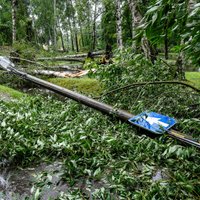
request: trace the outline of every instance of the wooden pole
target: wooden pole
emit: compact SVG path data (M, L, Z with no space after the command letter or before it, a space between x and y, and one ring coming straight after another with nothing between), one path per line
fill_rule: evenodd
M18 76L19 76L24 79L32 82L38 85L48 89L64 96L95 109L100 111L106 114L115 116L121 119L121 120L125 120L125 121L130 118L134 116L133 115L125 111L120 109L116 109L111 106L104 103L99 102L93 99L86 96L70 90L64 88L57 85L51 83L47 81L40 79L28 74L20 71L12 67L14 64L11 66L7 64L7 66L3 68L5 69ZM1 60L1 56L0 58ZM1 61L0 63L1 65Z

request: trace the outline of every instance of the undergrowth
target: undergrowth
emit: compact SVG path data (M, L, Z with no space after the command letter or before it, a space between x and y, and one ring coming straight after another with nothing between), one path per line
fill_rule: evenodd
M179 122L176 128L185 133L193 136L199 138L200 126L200 93L188 87L174 84L169 85L164 83L162 84L149 85L148 83L145 85L123 88L123 86L130 85L133 83L147 82L152 81L175 81L174 77L176 73L174 69L164 63L159 59L153 64L141 55L136 55L130 49L126 50L115 58L116 63L109 65L105 65L99 66L98 71L89 75L98 79L105 84L105 91L101 97L100 100L115 106L129 111L134 114L138 114L147 110L156 112L176 118ZM116 90L122 86L123 89ZM116 91L109 92L113 90Z

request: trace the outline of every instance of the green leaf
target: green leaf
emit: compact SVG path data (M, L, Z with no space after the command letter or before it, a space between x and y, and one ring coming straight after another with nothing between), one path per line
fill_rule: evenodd
M2 127L6 127L6 122L4 121L6 120L2 121L1 125Z
M157 19L158 15L159 14L155 13L152 18L152 26L154 24Z
M148 10L147 10L146 14L149 14L154 12L158 10L159 8L159 6L154 6L152 7Z
M197 14L198 11L200 11L200 8L198 7L192 11L189 15L189 17L192 17Z
M40 195L40 190L41 189L37 188L35 193L34 196L35 200L38 200Z
M101 172L101 168L97 168L99 169L96 169L93 175L94 177L98 176Z

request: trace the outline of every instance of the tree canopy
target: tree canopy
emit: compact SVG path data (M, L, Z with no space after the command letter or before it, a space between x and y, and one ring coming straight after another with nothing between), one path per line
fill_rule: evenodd
M156 52L160 51L165 53L165 58L168 59L168 53L171 51L178 53L184 52L184 56L189 59L196 66L200 65L199 54L200 50L199 39L200 35L199 31L200 21L199 23L200 4L194 0L185 0L187 1L178 0L174 1L170 0L153 0L149 1L143 0L117 0L113 1L109 0L53 0L12 0L8 1L4 0L0 0L0 45L10 45L16 41L21 42L29 42L38 46L47 45L56 49L61 49L65 51L92 51L104 48L108 44L120 49L132 46L134 51L141 51L150 59L154 62L156 56ZM11 38L13 34L16 35L16 39Z

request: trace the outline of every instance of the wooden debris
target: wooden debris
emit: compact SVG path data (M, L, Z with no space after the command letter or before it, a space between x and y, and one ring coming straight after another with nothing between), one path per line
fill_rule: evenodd
M68 55L60 57L44 57L36 59L38 61L46 61L50 60L55 61L71 61L80 62L84 62L84 57L85 59L88 55L88 53L81 53L83 54ZM93 52L91 53L93 57L97 57L101 55L103 55L106 53L103 51L99 51L97 52Z
M88 74L89 72L89 70L82 70L78 72L74 73L68 71L64 72L60 72L48 70L36 70L35 69L34 74L43 75L53 76L58 77L67 78L72 77L70 78L81 77Z

